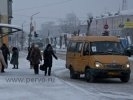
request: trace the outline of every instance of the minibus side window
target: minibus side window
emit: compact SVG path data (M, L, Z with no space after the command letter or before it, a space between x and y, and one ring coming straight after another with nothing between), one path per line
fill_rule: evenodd
M83 55L89 55L90 50L90 46L89 43L85 43L83 50Z
M80 53L82 49L82 44L84 43L78 42L76 44L76 48L75 52L76 52Z
M76 42L71 42L70 47L69 45L68 51L73 52L75 51L76 46Z
M69 41L67 45L67 51L70 51L71 41Z

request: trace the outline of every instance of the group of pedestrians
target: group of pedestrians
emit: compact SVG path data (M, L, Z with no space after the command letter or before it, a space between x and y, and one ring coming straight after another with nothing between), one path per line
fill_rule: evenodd
M13 69L18 69L18 62L19 52L17 48L15 47L12 48L12 56L10 61L10 53L9 49L6 45L6 44L3 43L1 47L0 48L0 67L1 73L4 73L6 71L3 69L8 68L8 59L9 59L11 64L13 65Z
M42 55L40 50L38 46L39 45L37 45L33 43L31 47L31 48L28 49L29 53L28 51L27 61L28 59L30 62L30 68L34 68L34 72L35 74L39 74L39 64L42 62L45 68L44 73L45 77L46 75L50 76L51 75L52 61L53 63L52 58L55 57L53 58L58 59L56 55L55 55L52 47L51 44L48 44L44 50L43 53L43 55Z
M51 44L48 44L45 49L44 48L43 55L41 52L38 46L39 45L37 45L33 43L31 47L29 48L28 49L27 61L28 59L30 62L30 68L35 70L34 71L35 74L39 74L39 65L42 64L43 64L45 68L44 69L44 73L45 77L46 75L50 76L51 74L52 62L54 61L52 60L54 56L55 59L58 59L56 55L55 55L52 47ZM8 68L8 58L10 61L10 65L11 63L13 66L12 70L13 69L18 69L18 67L19 61L18 63L19 55L19 51L17 47L13 47L12 50L12 55L11 60L9 59L10 57L10 53L9 48L5 45L7 44L2 44L2 46L0 48L0 67L1 73L3 73L6 71L3 69Z

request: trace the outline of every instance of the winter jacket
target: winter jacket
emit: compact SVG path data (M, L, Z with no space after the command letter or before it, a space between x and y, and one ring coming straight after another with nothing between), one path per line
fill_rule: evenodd
M33 46L30 48L28 48L28 54L26 58L26 59L30 61L30 56L31 52L34 47Z
M13 49L12 51L13 51L10 63L14 65L18 65L18 63L19 53L17 49Z
M40 50L38 47L34 47L31 52L30 55L30 61L31 61L33 65L38 64L40 64L40 61L42 61L42 58Z
M45 66L50 67L52 67L52 61L53 63L52 59L52 55L55 59L57 59L56 54L55 56L54 52L52 48L50 49L46 48L43 53L44 62Z
M1 49L6 63L7 63L8 56L8 54L10 58L10 53L8 48L6 46L2 46Z
M4 59L1 49L0 52L0 71L2 67L3 64L6 69L7 66Z

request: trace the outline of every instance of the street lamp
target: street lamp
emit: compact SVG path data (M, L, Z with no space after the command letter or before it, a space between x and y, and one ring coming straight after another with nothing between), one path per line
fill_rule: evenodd
M3 37L2 39L3 31L1 27L0 28L0 35L1 39L0 37L0 42L3 43ZM2 21L2 16L0 12L0 24Z
M21 44L21 48L23 51L24 41L24 32L23 27L26 21L25 20L22 24L22 32L21 39L22 37Z
M32 23L33 17L34 16L40 13L41 12L38 12L36 13L32 15L31 14L30 20L31 20L30 25L30 29L29 38L28 45L30 48L31 41L31 37L32 37L31 33L33 29Z

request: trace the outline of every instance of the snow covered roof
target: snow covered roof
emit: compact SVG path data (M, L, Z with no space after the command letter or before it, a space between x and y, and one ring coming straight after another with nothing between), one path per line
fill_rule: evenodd
M16 32L21 31L22 31L22 28L18 26L9 24L6 24L0 23L0 28L1 30L4 29L12 29L7 31L8 32L3 31L5 32L1 31L4 33L1 34L3 34L0 38L5 37L3 36L9 35Z
M109 12L105 13L100 16L98 16L94 19L100 19L105 18L114 17L122 15L133 15L133 9L129 9L129 10L120 11L114 12Z
M129 9L131 10L120 11L120 15L133 15L133 9Z
M6 24L0 23L0 27L5 28L15 29L21 31L22 31L22 28L18 26L9 24Z

